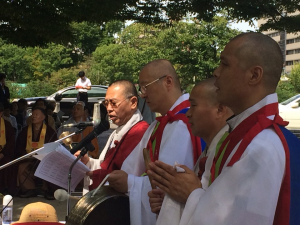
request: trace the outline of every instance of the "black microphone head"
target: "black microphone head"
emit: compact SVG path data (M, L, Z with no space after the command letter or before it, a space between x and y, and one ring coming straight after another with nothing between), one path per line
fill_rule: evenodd
M110 128L110 124L109 121L105 120L101 120L100 124L97 125L94 129L94 131L98 134L102 133L102 132L106 131Z

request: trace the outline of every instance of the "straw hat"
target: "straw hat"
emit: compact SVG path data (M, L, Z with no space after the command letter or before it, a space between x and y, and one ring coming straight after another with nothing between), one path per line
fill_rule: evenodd
M60 224L62 223L58 223L58 219L57 216L56 211L53 206L50 205L46 203L40 202L36 202L34 203L28 204L23 208L19 221L11 224L16 224L20 225L21 223L28 224ZM53 223L48 223L51 222Z

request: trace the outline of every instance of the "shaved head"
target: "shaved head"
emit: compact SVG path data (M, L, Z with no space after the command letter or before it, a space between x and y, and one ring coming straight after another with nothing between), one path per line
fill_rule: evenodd
M280 79L282 71L283 65L283 58L281 50L277 42L270 37L261 33L250 32L248 33L243 33L233 38L230 42L236 42L240 43L236 51L236 56L240 61L240 67L243 69L248 69L253 66L262 66L264 75L263 79L265 86L275 90ZM241 43L237 41L242 40Z
M177 74L173 66L170 61L163 59L159 59L152 61L147 64L142 68L141 72L146 71L148 72L153 79L153 80L165 75L169 75L173 78L175 87L178 88L180 88L180 82Z
M116 81L109 85L109 87L119 86L123 86L124 88L124 93L122 93L125 97L129 97L134 96L138 97L137 91L135 86L131 81L125 80L119 80L117 81Z
M217 89L215 85L214 87L215 79L216 78L209 78L207 79L202 81L196 84L193 89L197 90L200 89L202 90L202 97L208 101L211 105L218 105L219 103L217 99L216 89Z

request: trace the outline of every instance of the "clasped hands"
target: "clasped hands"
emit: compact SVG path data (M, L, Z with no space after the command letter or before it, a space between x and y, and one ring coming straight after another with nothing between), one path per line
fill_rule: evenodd
M184 173L175 171L177 170L174 167L160 161L150 162L149 165L150 169L147 172L148 176L152 178L152 183L160 189L159 192L156 188L148 193L150 205L153 213L158 213L162 204L163 192L167 193L170 197L177 201L181 203L185 203L190 195L194 190L198 188L202 188L201 182L194 172L184 165L179 166L185 170Z

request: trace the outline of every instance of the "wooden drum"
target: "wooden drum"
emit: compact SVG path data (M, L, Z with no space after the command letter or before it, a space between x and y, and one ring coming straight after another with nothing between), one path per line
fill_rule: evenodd
M92 198L92 196L95 190L90 191L79 200L71 211L68 218L66 225L130 225L129 197L127 195L118 192L108 186L102 186L98 191Z

